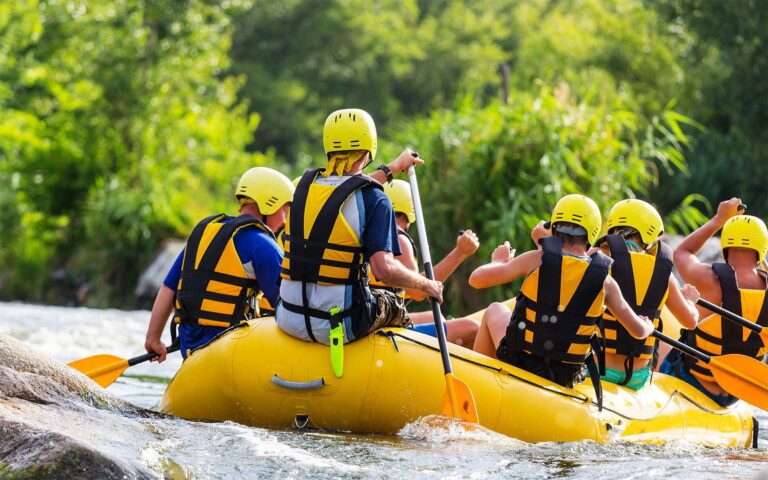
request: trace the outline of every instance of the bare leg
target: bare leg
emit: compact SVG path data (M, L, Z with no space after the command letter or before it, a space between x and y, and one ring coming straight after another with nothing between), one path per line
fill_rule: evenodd
M474 343L473 350L496 359L496 351L502 339L506 333L506 329L510 321L512 312L504 303L493 303L486 309Z
M409 317L412 324L416 325L430 323L434 322L434 318L431 311L425 311L421 312L409 313Z
M446 337L447 341L471 349L474 343L479 324L475 321L469 318L464 317L445 321L447 333ZM415 325L433 323L434 316L430 310L425 312L418 312L409 314L411 322Z
M474 342L480 325L474 320L467 318L458 318L446 322L447 332L447 340L451 342L469 349L473 348Z

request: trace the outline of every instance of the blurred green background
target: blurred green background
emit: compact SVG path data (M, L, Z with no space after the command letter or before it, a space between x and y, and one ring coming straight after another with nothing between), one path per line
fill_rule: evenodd
M584 192L606 209L616 200L634 195L654 203L665 216L667 231L684 233L701 224L721 199L740 195L755 216L768 216L768 0L384 0L373 2L358 0L147 0L33 1L0 0L0 298L66 304L86 285L88 305L133 307L135 280L166 238L184 238L198 219L215 211L237 211L232 194L238 175L254 165L272 166L292 177L324 160L321 137L323 119L334 109L352 106L368 109L378 124L382 162L411 145L429 162L419 173L434 260L451 250L457 228L475 228L484 243L449 283L448 310L458 314L514 293L512 286L482 293L466 288L465 277L473 267L488 260L494 246L508 239L520 251L533 247L528 231L564 193Z

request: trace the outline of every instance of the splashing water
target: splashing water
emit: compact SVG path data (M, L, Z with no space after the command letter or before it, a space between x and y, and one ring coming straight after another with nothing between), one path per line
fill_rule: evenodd
M106 453L146 469L159 478L363 478L522 478L625 479L668 478L691 479L768 478L768 430L761 431L761 446L757 449L712 448L676 443L660 446L620 443L605 445L589 442L527 444L480 427L441 416L428 416L407 425L395 437L290 430L278 431L247 427L233 423L199 423L170 418L144 418L86 406L73 410L61 410L49 405L33 404L21 411L0 404L0 418L23 419L32 425L76 438ZM149 312L62 308L0 303L0 332L19 339L63 363L99 353L110 353L126 358L141 354ZM137 405L150 408L158 404L167 383L181 364L178 354L161 365L147 363L132 368L108 390ZM768 425L768 413L758 412L762 425Z

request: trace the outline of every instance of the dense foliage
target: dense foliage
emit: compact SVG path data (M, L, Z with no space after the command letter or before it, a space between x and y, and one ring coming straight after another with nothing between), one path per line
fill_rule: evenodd
M419 181L430 188L422 188L422 201L427 211L428 228L436 262L454 246L458 228L472 228L481 240L481 248L456 277L463 280L450 282L451 299L461 299L459 304L473 311L496 299L513 297L516 290L514 285L480 294L476 291L464 288L464 279L475 266L490 261L491 250L506 240L520 253L536 248L530 237L531 229L541 220L549 220L548 214L559 198L569 193L583 193L596 200L604 213L616 201L638 194L645 194L654 176L653 162L657 157L677 154L675 139L658 135L654 130L680 128L677 118L670 114L643 127L635 115L623 109L621 99L610 102L591 102L574 98L565 84L554 89L544 86L537 92L518 95L508 106L497 101L480 109L465 101L454 109L437 111L427 118L402 125L397 140L406 143L419 143L420 152L430 163L419 170Z
M0 288L3 297L58 301L76 285L82 296L91 285L91 303L130 297L140 270L163 238L184 233L193 220L205 213L226 208L233 180L248 167L265 161L263 156L244 153L258 121L235 96L242 79L222 75L229 66L230 10L203 2L123 2L28 1L0 3L0 185L0 236L3 240L0 249Z
M325 114L336 108L355 105L371 112L379 126L383 159L409 143L431 161L421 177L436 257L448 249L457 227L478 229L485 244L475 261L485 260L494 244L507 238L520 249L528 248L527 231L561 194L580 190L598 197L602 206L632 194L653 200L665 214L669 230L687 231L703 220L701 212L725 196L741 194L753 214L768 215L768 200L761 192L768 175L767 0L740 0L737 4L699 0L302 0L150 0L33 0L26 2L0 0L0 227L0 298L60 302L75 295L91 304L131 304L135 278L164 238L185 236L198 217L213 211L232 210L231 190L237 176L250 166L264 164L296 172L322 158L320 131ZM464 297L458 310L480 303Z

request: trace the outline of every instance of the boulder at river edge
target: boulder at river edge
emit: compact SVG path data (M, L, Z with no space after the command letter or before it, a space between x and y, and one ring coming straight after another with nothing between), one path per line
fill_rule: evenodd
M0 479L96 479L149 479L158 477L143 466L108 455L96 446L56 431L44 427L46 416L93 415L94 409L109 410L122 415L142 416L145 412L113 396L83 376L33 350L19 341L0 334Z

